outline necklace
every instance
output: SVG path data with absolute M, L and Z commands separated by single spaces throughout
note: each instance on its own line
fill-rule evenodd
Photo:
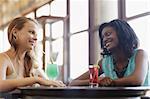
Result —
M 129 58 L 127 62 L 127 63 L 121 71 L 117 69 L 117 65 L 116 67 L 117 63 L 113 58 L 113 60 L 114 70 L 119 78 L 122 78 L 124 75 L 127 69 L 129 61 Z

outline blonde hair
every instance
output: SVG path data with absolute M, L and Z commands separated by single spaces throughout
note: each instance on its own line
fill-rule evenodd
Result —
M 15 18 L 14 21 L 13 19 L 9 25 L 8 30 L 8 39 L 10 44 L 15 50 L 16 52 L 17 50 L 17 45 L 15 40 L 15 36 L 13 35 L 14 29 L 20 30 L 25 26 L 23 25 L 29 21 L 31 21 L 38 25 L 39 25 L 38 22 L 33 19 L 24 17 L 17 17 L 19 18 Z M 35 59 L 33 55 L 32 53 L 31 55 L 31 51 L 27 51 L 29 52 L 26 52 L 24 59 L 24 71 L 25 69 L 24 73 L 24 77 L 29 77 L 30 75 L 30 71 L 32 67 L 34 59 Z

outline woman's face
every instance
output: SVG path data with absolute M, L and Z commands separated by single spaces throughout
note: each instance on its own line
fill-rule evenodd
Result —
M 112 50 L 118 46 L 118 39 L 116 31 L 115 31 L 112 27 L 108 26 L 106 27 L 102 30 L 102 34 L 103 42 L 105 48 L 111 51 Z
M 38 28 L 37 24 L 33 23 L 35 22 L 29 21 L 25 23 L 23 28 L 20 30 L 18 30 L 16 34 L 17 34 L 17 37 L 16 42 L 18 46 L 19 47 L 20 47 L 26 50 L 32 50 L 35 46 L 37 42 L 37 34 Z

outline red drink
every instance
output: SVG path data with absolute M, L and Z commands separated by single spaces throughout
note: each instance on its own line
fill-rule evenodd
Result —
M 90 65 L 89 68 L 89 75 L 90 73 L 89 77 L 90 75 L 89 79 L 89 83 L 91 87 L 98 87 L 98 67 L 93 65 Z

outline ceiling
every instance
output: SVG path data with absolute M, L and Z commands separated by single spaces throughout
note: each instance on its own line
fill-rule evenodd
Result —
M 14 18 L 18 16 L 21 16 L 26 14 L 36 9 L 37 8 L 38 8 L 43 5 L 52 1 L 54 0 L 0 0 L 0 27 L 3 27 L 5 25 Z

